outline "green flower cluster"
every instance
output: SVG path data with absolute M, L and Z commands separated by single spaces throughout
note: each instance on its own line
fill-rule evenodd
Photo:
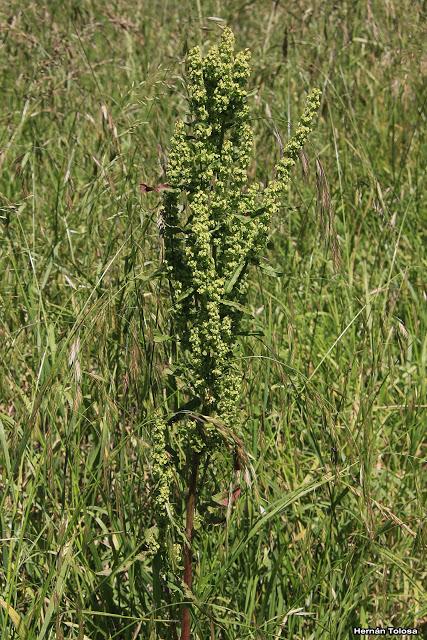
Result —
M 249 185 L 247 171 L 253 150 L 253 133 L 250 125 L 246 86 L 250 71 L 248 49 L 234 54 L 234 36 L 230 28 L 224 28 L 219 45 L 213 45 L 204 58 L 197 47 L 190 51 L 187 57 L 189 102 L 189 122 L 177 121 L 170 149 L 167 176 L 171 189 L 163 194 L 162 213 L 164 224 L 165 257 L 173 300 L 173 335 L 177 342 L 180 361 L 179 375 L 185 379 L 188 393 L 199 399 L 202 413 L 217 416 L 229 427 L 235 426 L 241 377 L 233 365 L 233 357 L 248 287 L 248 266 L 256 263 L 264 249 L 271 216 L 278 211 L 281 197 L 289 182 L 290 171 L 310 131 L 313 118 L 319 106 L 320 92 L 315 90 L 309 95 L 304 113 L 295 134 L 285 147 L 283 156 L 276 168 L 276 177 L 264 191 L 259 185 Z
M 157 517 L 159 524 L 164 523 L 169 515 L 168 511 L 170 503 L 170 490 L 173 478 L 173 472 L 166 449 L 166 434 L 167 426 L 162 416 L 160 411 L 157 411 L 154 417 L 154 422 L 152 432 L 152 459 L 153 477 L 156 488 L 155 496 L 157 511 Z

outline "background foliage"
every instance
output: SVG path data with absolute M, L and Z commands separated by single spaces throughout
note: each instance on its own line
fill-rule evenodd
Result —
M 160 201 L 157 192 L 140 194 L 138 183 L 161 183 L 173 123 L 186 109 L 182 62 L 188 47 L 217 40 L 221 25 L 231 25 L 239 46 L 252 49 L 251 103 L 256 135 L 256 159 L 250 175 L 261 182 L 270 174 L 311 86 L 322 86 L 321 115 L 281 213 L 273 221 L 266 264 L 251 273 L 252 336 L 242 338 L 241 414 L 255 478 L 229 510 L 213 499 L 234 481 L 232 463 L 218 453 L 206 481 L 213 500 L 199 506 L 211 524 L 196 531 L 198 566 L 194 591 L 194 637 L 203 639 L 348 638 L 351 625 L 426 625 L 426 332 L 426 97 L 425 6 L 424 2 L 234 1 L 131 2 L 98 0 L 35 2 L 1 2 L 0 231 L 0 638 L 157 639 L 155 619 L 179 617 L 176 605 L 154 610 L 150 542 L 154 529 L 151 435 L 154 407 L 174 408 L 168 393 L 168 290 L 159 270 L 163 252 L 156 223 Z M 179 565 L 163 601 L 182 599 Z

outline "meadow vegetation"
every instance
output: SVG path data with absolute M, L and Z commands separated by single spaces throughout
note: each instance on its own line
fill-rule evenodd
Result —
M 1 112 L 0 117 L 0 639 L 147 640 L 177 638 L 182 602 L 191 603 L 193 639 L 241 640 L 349 638 L 352 626 L 416 626 L 427 638 L 426 408 L 427 325 L 426 106 L 426 3 L 368 0 L 361 2 L 262 1 L 102 2 L 98 0 L 0 3 Z M 301 115 L 308 92 L 315 86 L 322 90 L 320 112 L 278 211 L 272 216 L 264 258 L 248 272 L 248 309 L 234 364 L 241 377 L 238 396 L 240 432 L 250 473 L 239 475 L 230 452 L 214 451 L 204 476 L 204 491 L 195 513 L 193 590 L 183 587 L 181 547 L 185 512 L 185 451 L 174 451 L 172 499 L 178 524 L 167 546 L 169 569 L 156 567 L 155 549 L 160 535 L 154 448 L 158 410 L 169 419 L 188 398 L 173 374 L 174 344 L 170 338 L 171 296 L 165 272 L 160 193 L 138 186 L 163 184 L 175 121 L 188 113 L 183 59 L 194 45 L 207 47 L 218 40 L 226 24 L 233 28 L 237 49 L 252 50 L 249 103 L 256 151 L 248 170 L 249 180 L 265 185 Z

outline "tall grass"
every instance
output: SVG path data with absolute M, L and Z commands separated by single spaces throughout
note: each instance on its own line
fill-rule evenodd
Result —
M 179 603 L 191 597 L 195 639 L 304 639 L 349 638 L 352 626 L 400 625 L 426 628 L 426 333 L 426 58 L 423 42 L 425 8 L 422 2 L 311 3 L 221 2 L 144 3 L 50 2 L 1 4 L 0 229 L 0 549 L 0 639 L 155 639 L 158 620 L 179 618 Z M 194 541 L 198 572 L 193 593 L 183 593 L 178 562 L 161 597 L 171 605 L 155 608 L 150 549 L 155 523 L 151 448 L 154 406 L 172 407 L 165 383 L 170 372 L 168 287 L 161 270 L 161 246 L 156 222 L 160 203 L 157 193 L 140 194 L 139 183 L 154 184 L 164 178 L 165 152 L 176 117 L 184 112 L 183 57 L 190 46 L 215 41 L 223 24 L 231 25 L 240 46 L 253 49 L 252 99 L 257 155 L 250 176 L 264 182 L 281 153 L 280 131 L 291 134 L 307 88 L 319 84 L 323 87 L 322 115 L 284 207 L 272 225 L 268 259 L 251 275 L 249 338 L 241 337 L 241 417 L 254 471 L 253 482 L 228 509 L 221 506 L 235 476 L 232 462 L 214 458 L 205 482 L 213 502 L 203 506 L 209 526 L 197 526 Z M 170 624 L 163 637 L 174 637 Z

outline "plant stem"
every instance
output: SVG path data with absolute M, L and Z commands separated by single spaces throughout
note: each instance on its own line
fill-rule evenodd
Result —
M 186 541 L 183 548 L 184 570 L 184 583 L 191 592 L 193 575 L 192 566 L 192 543 L 194 520 L 194 515 L 196 500 L 197 480 L 199 465 L 199 454 L 193 452 L 191 461 L 186 506 Z M 182 614 L 181 640 L 190 640 L 190 631 L 191 625 L 190 608 L 188 604 L 183 604 Z

